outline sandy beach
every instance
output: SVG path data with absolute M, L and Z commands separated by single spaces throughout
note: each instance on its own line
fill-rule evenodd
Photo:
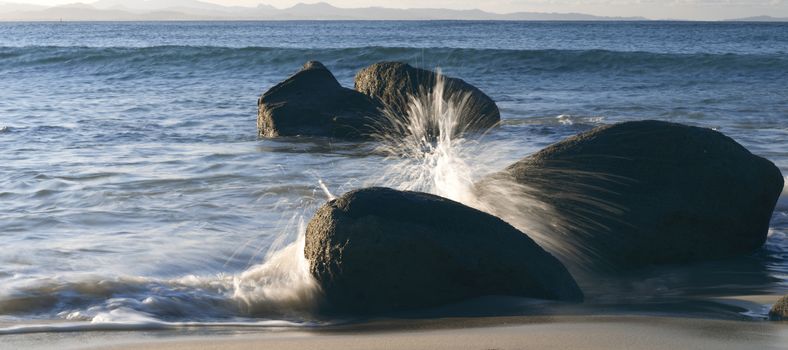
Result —
M 148 349 L 215 349 L 219 350 L 246 349 L 473 349 L 567 349 L 571 348 L 594 349 L 788 349 L 788 323 L 726 321 L 702 319 L 634 316 L 550 317 L 449 319 L 422 321 L 379 321 L 360 325 L 308 331 L 285 330 L 261 331 L 246 329 L 189 329 L 161 332 L 85 332 L 5 336 L 1 345 L 1 349 L 120 349 L 125 350 Z

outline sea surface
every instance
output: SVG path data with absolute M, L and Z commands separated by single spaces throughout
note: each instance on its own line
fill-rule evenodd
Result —
M 362 186 L 380 185 L 428 191 L 460 200 L 457 187 L 499 169 L 545 146 L 596 126 L 630 120 L 657 119 L 713 128 L 731 136 L 754 153 L 769 159 L 788 175 L 788 23 L 619 22 L 370 22 L 166 22 L 132 23 L 0 23 L 0 334 L 81 329 L 128 329 L 215 325 L 298 327 L 340 322 L 315 316 L 311 311 L 316 299 L 299 250 L 299 238 L 313 211 L 330 197 Z M 495 99 L 502 111 L 502 125 L 472 142 L 450 146 L 449 159 L 428 157 L 415 165 L 379 152 L 376 142 L 351 143 L 319 138 L 259 139 L 256 130 L 256 101 L 260 94 L 298 70 L 308 60 L 321 60 L 345 87 L 352 87 L 355 71 L 378 61 L 402 61 L 469 81 Z M 788 192 L 784 191 L 774 214 L 766 247 L 752 256 L 736 260 L 646 271 L 633 278 L 613 281 L 580 279 L 588 300 L 584 306 L 565 307 L 512 298 L 437 310 L 435 314 L 461 314 L 467 309 L 512 313 L 625 313 L 672 314 L 755 320 L 765 319 L 765 305 L 733 305 L 718 301 L 732 296 L 788 292 Z

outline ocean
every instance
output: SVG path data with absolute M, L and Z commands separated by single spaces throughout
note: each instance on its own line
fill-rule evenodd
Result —
M 372 185 L 427 191 L 462 201 L 455 182 L 445 178 L 446 169 L 467 183 L 498 170 L 550 144 L 596 126 L 631 120 L 656 119 L 712 128 L 721 131 L 788 172 L 788 23 L 636 22 L 509 22 L 409 21 L 307 22 L 212 22 L 0 23 L 0 284 L 0 334 L 83 329 L 142 329 L 208 325 L 279 327 L 317 326 L 339 322 L 310 313 L 315 297 L 303 291 L 309 284 L 299 252 L 300 235 L 312 214 L 329 196 Z M 452 157 L 398 167 L 402 161 L 377 152 L 375 142 L 352 142 L 306 137 L 260 139 L 256 129 L 257 98 L 270 87 L 294 73 L 308 60 L 322 61 L 345 87 L 352 87 L 355 72 L 377 61 L 401 61 L 467 80 L 497 101 L 503 119 L 500 127 L 448 153 Z M 762 305 L 732 306 L 715 302 L 726 296 L 788 293 L 788 193 L 784 190 L 773 216 L 768 241 L 760 252 L 738 260 L 647 271 L 635 278 L 613 281 L 580 281 L 588 300 L 582 308 L 555 312 L 604 312 L 659 313 L 753 320 L 767 317 Z M 509 313 L 548 312 L 530 302 L 507 299 L 499 309 Z

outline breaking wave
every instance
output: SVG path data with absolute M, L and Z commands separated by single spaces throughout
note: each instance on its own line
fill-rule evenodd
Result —
M 177 71 L 179 67 L 194 69 L 247 70 L 253 67 L 281 67 L 288 71 L 292 69 L 292 62 L 301 62 L 313 59 L 328 64 L 334 69 L 356 69 L 363 65 L 379 61 L 423 62 L 425 56 L 445 67 L 454 66 L 479 66 L 481 70 L 487 67 L 533 73 L 614 71 L 618 73 L 639 73 L 646 69 L 657 70 L 666 74 L 679 74 L 683 72 L 713 72 L 746 71 L 752 74 L 782 74 L 788 67 L 788 56 L 781 54 L 655 53 L 638 51 L 632 52 L 601 50 L 520 50 L 492 49 L 375 47 L 313 49 L 262 47 L 233 48 L 208 46 L 159 46 L 135 48 L 131 47 L 76 47 L 30 46 L 25 47 L 0 47 L 0 71 L 55 69 L 75 70 L 90 74 L 107 75 L 149 74 L 164 69 Z

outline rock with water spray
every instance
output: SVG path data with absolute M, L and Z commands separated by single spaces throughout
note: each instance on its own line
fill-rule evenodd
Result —
M 425 193 L 401 191 L 385 188 L 369 188 L 350 192 L 322 206 L 308 225 L 306 233 L 305 256 L 309 260 L 310 270 L 323 289 L 330 310 L 337 312 L 370 313 L 403 310 L 441 305 L 483 295 L 503 295 L 574 301 L 582 300 L 582 293 L 572 277 L 561 263 L 518 230 L 496 217 L 447 199 Z
M 788 321 L 788 294 L 777 301 L 772 307 L 769 313 L 770 320 L 779 321 Z
M 259 98 L 257 124 L 259 135 L 265 137 L 288 136 L 323 136 L 343 138 L 357 138 L 366 137 L 371 131 L 369 127 L 381 118 L 378 104 L 363 94 L 353 90 L 342 87 L 330 71 L 319 62 L 311 61 L 306 63 L 300 71 L 267 91 Z
M 479 89 L 460 79 L 441 76 L 434 72 L 413 67 L 407 64 L 398 62 L 380 62 L 367 67 L 358 72 L 355 78 L 355 89 L 382 103 L 387 109 L 395 114 L 404 116 L 412 112 L 412 96 L 429 96 L 435 88 L 443 88 L 443 100 L 463 107 L 459 117 L 462 130 L 485 130 L 497 124 L 500 120 L 500 112 L 494 101 Z
M 567 139 L 544 149 L 477 183 L 476 190 L 491 211 L 521 229 L 541 220 L 543 224 L 546 248 L 584 267 L 595 265 L 619 268 L 630 268 L 653 264 L 670 264 L 726 258 L 751 253 L 763 245 L 768 232 L 770 219 L 784 181 L 779 169 L 771 162 L 750 152 L 734 140 L 714 130 L 666 122 L 646 120 L 603 126 Z

